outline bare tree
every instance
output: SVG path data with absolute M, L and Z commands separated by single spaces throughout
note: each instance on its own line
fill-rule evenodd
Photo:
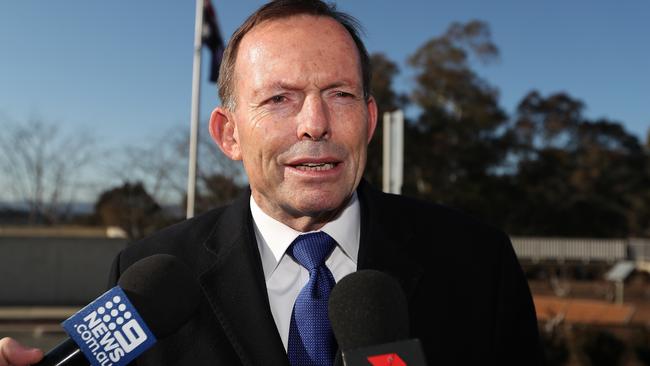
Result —
M 41 221 L 54 224 L 70 213 L 71 205 L 76 195 L 82 168 L 90 162 L 92 155 L 92 141 L 87 134 L 61 134 L 58 125 L 45 122 L 39 118 L 31 118 L 25 124 L 6 123 L 6 127 L 0 131 L 0 167 L 3 172 L 3 178 L 14 200 L 24 203 L 29 211 L 29 223 Z
M 117 158 L 112 160 L 107 167 L 107 171 L 110 176 L 124 182 L 141 181 L 157 202 L 165 203 L 176 202 L 180 204 L 184 203 L 187 186 L 189 135 L 187 128 L 177 127 L 166 131 L 162 136 L 151 140 L 139 146 L 126 146 L 112 154 Z M 213 189 L 215 176 L 228 177 L 235 183 L 242 184 L 244 177 L 240 162 L 232 162 L 218 149 L 206 131 L 199 135 L 199 160 L 197 172 L 197 183 L 199 192 L 206 192 Z
M 180 196 L 184 190 L 183 171 L 186 164 L 178 148 L 175 136 L 169 132 L 157 138 L 146 141 L 136 146 L 132 145 L 113 149 L 110 155 L 114 158 L 107 162 L 106 171 L 108 176 L 120 182 L 142 182 L 145 186 L 147 191 L 159 202 L 169 202 Z

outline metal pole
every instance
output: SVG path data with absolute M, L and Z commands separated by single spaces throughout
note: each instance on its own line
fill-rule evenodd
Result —
M 391 116 L 390 112 L 385 112 L 383 115 L 383 165 L 382 188 L 383 192 L 390 192 L 391 163 Z
M 391 138 L 392 142 L 391 155 L 392 153 L 391 162 L 391 193 L 397 194 L 401 194 L 401 190 L 403 182 L 404 131 L 404 118 L 402 110 L 398 110 L 392 113 L 391 123 L 392 125 Z
M 201 63 L 202 38 L 203 28 L 203 14 L 204 0 L 196 0 L 195 28 L 194 47 L 193 69 L 192 88 L 191 111 L 191 123 L 189 148 L 188 171 L 187 200 L 186 213 L 186 217 L 190 218 L 194 216 L 196 181 L 197 155 L 198 137 L 198 129 L 200 114 L 200 95 Z
M 393 112 L 385 112 L 383 116 L 383 174 L 382 187 L 384 192 L 396 194 L 401 194 L 401 190 L 403 182 L 404 131 L 404 118 L 403 111 L 398 110 Z

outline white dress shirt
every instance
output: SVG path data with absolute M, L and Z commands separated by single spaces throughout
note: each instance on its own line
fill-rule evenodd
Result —
M 256 238 L 262 262 L 271 311 L 284 346 L 287 349 L 291 316 L 295 300 L 302 289 L 309 279 L 309 272 L 285 252 L 292 242 L 300 235 L 305 233 L 297 231 L 271 217 L 262 211 L 251 195 L 250 204 Z M 328 234 L 336 241 L 337 245 L 327 259 L 326 264 L 337 282 L 346 275 L 356 271 L 359 245 L 360 229 L 360 206 L 355 192 L 343 212 L 335 219 L 329 222 L 319 230 Z

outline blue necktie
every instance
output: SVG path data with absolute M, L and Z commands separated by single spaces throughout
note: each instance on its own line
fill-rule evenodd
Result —
M 332 274 L 325 264 L 326 259 L 335 247 L 336 242 L 323 231 L 301 235 L 294 241 L 289 249 L 289 254 L 299 263 L 309 271 L 309 280 L 298 295 L 293 309 L 290 326 L 288 346 L 288 357 L 292 366 L 332 366 L 334 359 L 334 354 L 336 350 L 336 342 L 328 318 L 328 299 L 335 282 Z

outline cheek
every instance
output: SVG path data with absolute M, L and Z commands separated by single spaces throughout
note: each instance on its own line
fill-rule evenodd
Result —
M 267 120 L 262 123 L 258 123 L 249 130 L 243 141 L 243 148 L 247 150 L 245 154 L 250 161 L 259 167 L 266 168 L 272 168 L 276 163 L 277 156 L 286 150 L 294 141 L 295 132 L 290 128 L 291 124 L 289 121 L 283 121 Z
M 349 119 L 343 124 L 339 130 L 340 137 L 342 138 L 352 151 L 358 151 L 366 149 L 368 142 L 369 142 L 368 137 L 368 127 L 366 123 L 358 118 L 354 119 Z

